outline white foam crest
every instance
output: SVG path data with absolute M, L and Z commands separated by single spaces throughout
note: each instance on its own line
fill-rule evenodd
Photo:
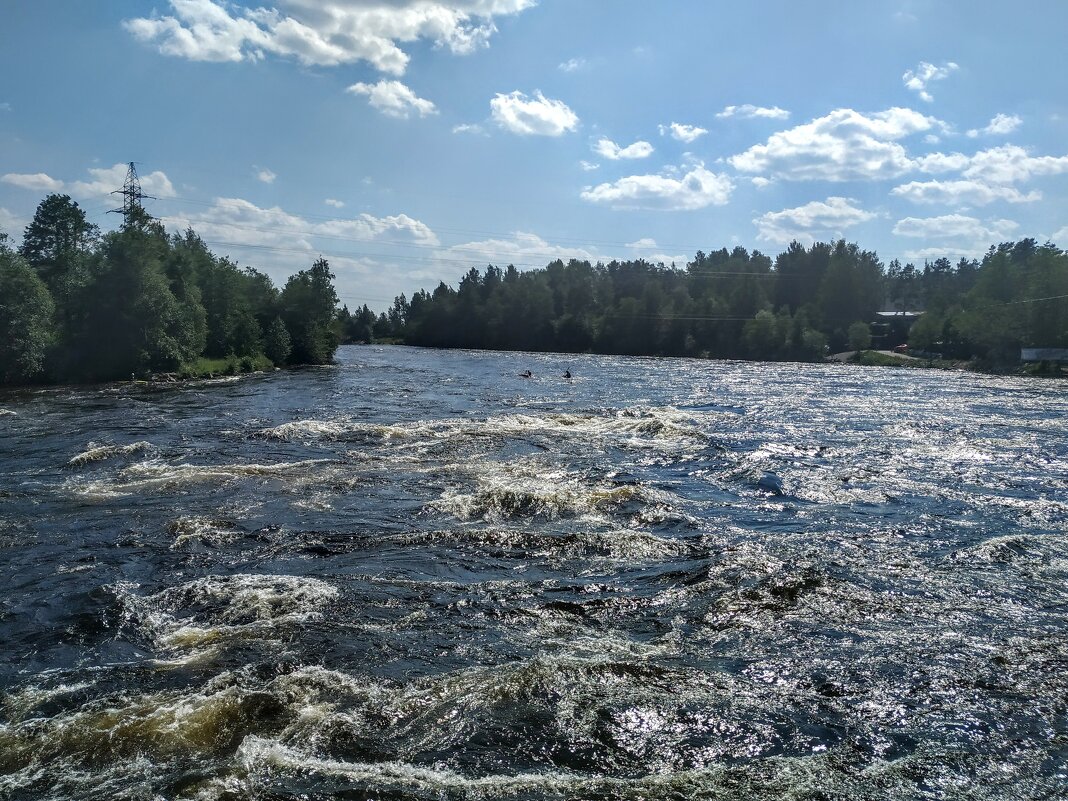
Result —
M 308 577 L 248 574 L 200 578 L 146 597 L 135 594 L 136 585 L 122 583 L 114 587 L 124 604 L 126 617 L 162 648 L 189 648 L 231 639 L 268 636 L 279 627 L 307 621 L 318 617 L 323 607 L 338 597 L 338 590 L 326 582 Z
M 75 467 L 120 456 L 129 455 L 142 452 L 153 447 L 152 443 L 145 441 L 140 441 L 125 445 L 101 444 L 90 442 L 86 445 L 86 450 L 71 458 L 67 463 L 66 467 Z
M 16 416 L 17 414 L 15 411 L 4 408 L 0 408 L 0 417 L 5 416 Z
M 169 550 L 180 550 L 194 543 L 200 543 L 214 548 L 222 546 L 232 542 L 239 537 L 240 533 L 233 524 L 227 521 L 219 521 L 197 516 L 182 516 L 170 525 L 169 532 L 176 536 Z
M 638 484 L 617 484 L 607 481 L 591 481 L 580 475 L 532 461 L 503 463 L 488 461 L 465 467 L 474 474 L 475 487 L 473 492 L 453 488 L 445 490 L 437 500 L 431 502 L 430 507 L 453 515 L 462 520 L 481 519 L 499 521 L 521 517 L 583 517 L 603 522 L 606 513 L 632 500 L 647 508 L 657 504 L 671 508 L 666 495 Z
M 525 790 L 569 790 L 585 780 L 581 777 L 553 772 L 510 775 L 492 775 L 474 778 L 469 778 L 453 771 L 423 767 L 396 761 L 369 763 L 347 762 L 316 757 L 274 740 L 250 735 L 244 739 L 238 750 L 238 758 L 245 771 L 252 774 L 271 768 L 338 776 L 355 782 L 371 782 L 414 790 L 447 792 L 452 791 L 473 791 L 509 793 Z
M 164 490 L 193 483 L 214 482 L 220 484 L 243 478 L 256 477 L 282 477 L 306 472 L 309 468 L 328 462 L 325 458 L 293 462 L 269 464 L 194 465 L 185 463 L 171 464 L 158 461 L 145 461 L 130 466 L 119 472 L 117 481 L 97 481 L 74 485 L 76 494 L 92 498 L 105 498 L 122 497 L 154 490 Z
M 374 437 L 386 440 L 419 438 L 434 439 L 480 436 L 527 436 L 534 433 L 558 435 L 569 439 L 592 440 L 623 437 L 633 445 L 667 442 L 703 441 L 708 438 L 700 431 L 698 416 L 669 407 L 635 407 L 605 415 L 570 413 L 547 413 L 543 415 L 520 413 L 482 418 L 450 418 L 390 424 L 370 423 L 343 418 L 332 420 L 306 419 L 293 421 L 257 431 L 257 436 L 285 441 L 322 439 L 337 440 Z

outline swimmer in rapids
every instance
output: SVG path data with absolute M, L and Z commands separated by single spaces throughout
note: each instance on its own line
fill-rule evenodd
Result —
M 518 374 L 520 377 L 527 378 L 532 378 L 533 376 L 532 372 L 528 369 Z

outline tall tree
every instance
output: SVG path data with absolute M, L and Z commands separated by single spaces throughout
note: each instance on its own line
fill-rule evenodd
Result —
M 319 258 L 309 270 L 303 270 L 289 278 L 280 298 L 281 314 L 292 340 L 291 362 L 314 364 L 326 364 L 330 362 L 338 345 L 337 332 L 332 324 L 335 319 L 338 300 L 332 281 L 333 277 L 327 259 Z
M 20 255 L 11 250 L 4 234 L 0 234 L 0 383 L 23 383 L 43 377 L 46 357 L 55 337 L 53 301 L 45 283 Z

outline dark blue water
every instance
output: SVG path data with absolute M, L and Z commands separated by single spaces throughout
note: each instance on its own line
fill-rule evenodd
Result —
M 1068 797 L 1068 401 L 1063 384 L 933 371 L 351 347 L 340 350 L 337 366 L 214 382 L 46 390 L 0 396 L 0 797 L 19 799 L 1052 799 Z

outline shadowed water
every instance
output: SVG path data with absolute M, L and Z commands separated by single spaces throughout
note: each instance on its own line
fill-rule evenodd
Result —
M 178 385 L 52 389 L 0 396 L 0 797 L 22 799 L 883 799 L 1058 799 L 1068 795 L 1068 406 L 1063 384 L 931 371 L 349 347 L 332 367 Z

